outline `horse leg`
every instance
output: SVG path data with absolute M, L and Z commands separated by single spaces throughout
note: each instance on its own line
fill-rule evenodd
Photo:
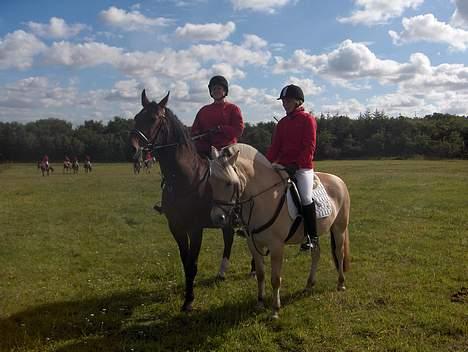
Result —
M 257 309 L 264 309 L 265 293 L 265 268 L 263 256 L 259 253 L 253 244 L 250 237 L 248 240 L 248 245 L 255 263 L 256 270 L 257 286 L 257 306 L 256 304 Z
M 316 283 L 316 274 L 320 257 L 320 246 L 317 246 L 311 250 L 311 267 L 310 271 L 305 290 L 307 291 L 311 291 Z
M 193 286 L 191 292 L 191 297 L 188 293 L 188 288 L 187 284 L 188 280 L 189 254 L 190 256 L 189 249 L 189 239 L 187 233 L 183 231 L 176 231 L 171 228 L 171 233 L 172 231 L 173 236 L 177 243 L 181 260 L 183 265 L 186 284 L 185 291 L 185 300 L 183 305 L 181 309 L 183 311 L 187 311 L 191 310 L 191 301 L 192 303 L 194 298 L 193 295 Z
M 231 254 L 232 244 L 233 246 L 234 231 L 231 227 L 227 227 L 222 229 L 223 234 L 224 246 L 223 257 L 220 266 L 219 272 L 217 276 L 218 279 L 223 280 L 225 279 L 225 272 L 227 271 L 229 264 L 229 259 Z
M 202 241 L 202 236 L 203 232 L 202 228 L 197 230 L 192 230 L 189 234 L 190 241 L 188 255 L 184 266 L 185 270 L 186 290 L 185 295 L 185 299 L 184 303 L 182 307 L 182 311 L 188 312 L 193 309 L 193 302 L 195 298 L 194 291 L 194 281 L 197 274 L 198 268 L 198 259 Z
M 344 272 L 347 271 L 349 264 L 348 260 L 349 256 L 349 252 L 348 237 L 349 236 L 347 227 L 344 231 L 336 231 L 332 227 L 331 236 L 331 246 L 332 256 L 334 260 L 335 266 L 338 273 L 337 291 L 343 291 L 346 289 L 345 284 L 345 279 Z
M 283 258 L 283 250 L 284 246 L 280 246 L 278 249 L 272 250 L 271 255 L 271 282 L 273 290 L 272 295 L 272 299 L 273 313 L 272 317 L 275 319 L 279 318 L 279 313 L 281 306 L 280 294 L 281 278 L 281 273 Z

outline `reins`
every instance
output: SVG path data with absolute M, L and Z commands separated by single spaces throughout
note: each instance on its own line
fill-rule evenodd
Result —
M 235 216 L 235 224 L 233 220 L 234 225 L 241 224 L 240 228 L 247 233 L 247 236 L 251 238 L 256 251 L 263 256 L 267 256 L 270 252 L 262 253 L 257 246 L 255 240 L 254 235 L 264 231 L 273 225 L 278 217 L 285 202 L 288 188 L 287 185 L 285 188 L 278 204 L 271 218 L 267 222 L 251 231 L 249 229 L 255 203 L 255 198 L 275 188 L 280 184 L 284 184 L 287 179 L 282 177 L 276 169 L 281 180 L 245 200 L 240 200 L 240 195 L 237 187 L 231 199 L 235 197 L 234 201 L 227 202 L 214 199 L 213 202 L 215 205 L 228 206 L 232 207 L 232 211 Z M 250 205 L 249 213 L 247 221 L 244 221 L 242 214 L 246 204 Z

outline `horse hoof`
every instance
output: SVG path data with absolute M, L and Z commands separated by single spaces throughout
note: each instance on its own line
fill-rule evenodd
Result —
M 279 312 L 275 311 L 275 313 L 274 311 L 271 317 L 274 321 L 275 320 L 279 319 Z
M 265 307 L 263 302 L 259 301 L 259 303 L 258 301 L 255 308 L 257 309 L 255 310 L 263 310 Z
M 216 281 L 225 281 L 226 279 L 224 274 L 218 273 L 218 275 L 216 277 Z
M 193 310 L 193 308 L 192 303 L 184 303 L 182 307 L 181 306 L 181 311 L 187 313 L 192 312 Z
M 345 285 L 338 285 L 337 288 L 338 291 L 346 291 L 346 289 Z
M 256 277 L 256 272 L 255 271 L 251 271 L 249 274 L 250 277 L 255 279 Z

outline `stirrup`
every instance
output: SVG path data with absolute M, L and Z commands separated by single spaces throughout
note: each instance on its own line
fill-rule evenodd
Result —
M 300 250 L 302 251 L 306 251 L 315 250 L 313 249 L 319 248 L 319 242 L 318 237 L 313 237 L 307 236 L 306 239 L 307 240 L 300 245 Z

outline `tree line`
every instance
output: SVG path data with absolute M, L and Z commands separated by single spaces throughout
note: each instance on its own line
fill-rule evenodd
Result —
M 379 110 L 372 113 L 368 111 L 355 120 L 343 115 L 322 115 L 317 118 L 318 129 L 316 160 L 333 159 L 399 158 L 423 157 L 428 158 L 449 158 L 468 159 L 468 117 L 437 113 L 423 117 L 389 117 Z M 0 160 L 29 162 L 39 160 L 46 153 L 52 162 L 61 162 L 66 154 L 70 157 L 77 156 L 81 161 L 86 154 L 91 156 L 93 161 L 108 162 L 130 161 L 134 152 L 129 142 L 129 132 L 133 127 L 133 119 L 124 119 L 120 117 L 116 117 L 106 124 L 99 121 L 89 120 L 75 128 L 68 122 L 58 119 L 45 119 L 23 124 L 15 122 L 0 122 Z M 250 144 L 265 153 L 271 141 L 276 121 L 253 124 L 247 123 L 240 142 Z

